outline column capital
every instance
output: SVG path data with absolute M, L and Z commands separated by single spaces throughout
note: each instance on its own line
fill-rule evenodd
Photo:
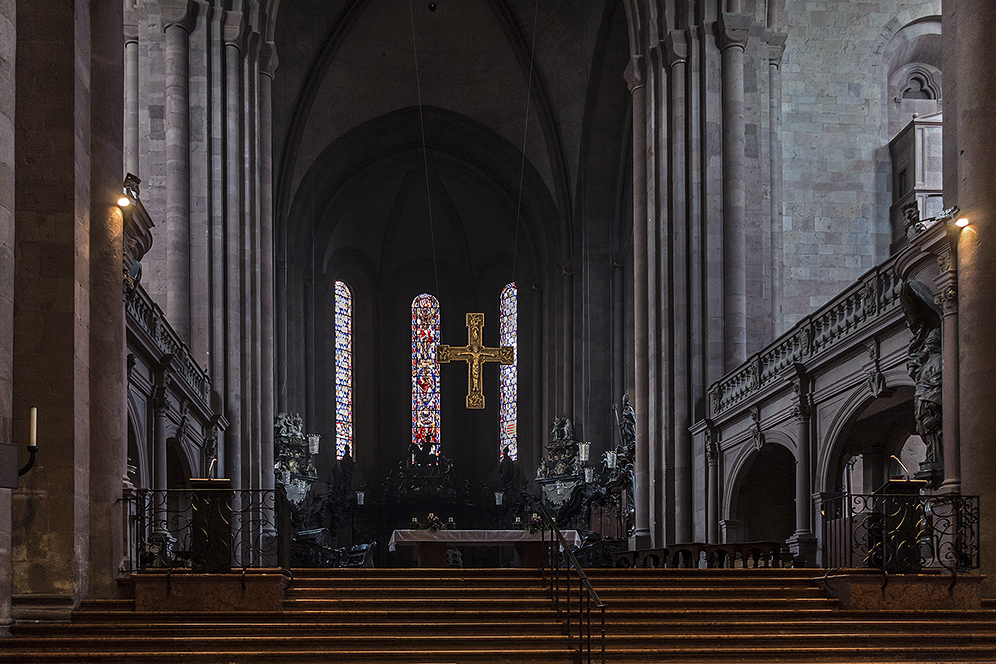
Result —
M 952 283 L 941 290 L 934 298 L 934 304 L 940 306 L 944 315 L 956 313 L 958 308 L 957 303 L 958 297 L 956 285 Z
M 786 33 L 776 31 L 772 31 L 767 34 L 768 56 L 769 64 L 778 67 L 780 66 L 781 59 L 784 53 L 787 37 Z
M 156 417 L 164 417 L 168 411 L 171 405 L 168 393 L 168 388 L 165 384 L 161 386 L 154 386 L 151 401 Z
M 222 36 L 225 44 L 233 46 L 240 50 L 244 49 L 247 33 L 243 13 L 238 11 L 225 11 L 221 17 Z
M 194 9 L 194 3 L 189 0 L 161 0 L 160 5 L 160 12 L 163 24 L 164 32 L 173 27 L 178 27 L 189 33 L 193 30 L 193 23 L 196 13 Z
M 642 56 L 632 56 L 624 72 L 624 77 L 631 93 L 637 89 L 645 86 L 644 66 L 644 60 Z
M 685 31 L 674 30 L 669 32 L 665 37 L 663 41 L 666 58 L 668 66 L 673 66 L 677 64 L 683 63 L 687 60 L 688 50 L 688 39 Z
M 759 405 L 755 405 L 750 411 L 752 422 L 750 431 L 751 435 L 751 439 L 753 446 L 756 450 L 760 450 L 765 443 L 765 437 L 763 431 L 761 410 Z
M 718 432 L 710 419 L 705 419 L 705 429 L 703 430 L 704 442 L 704 448 L 708 467 L 717 466 L 720 453 L 718 437 Z
M 275 43 L 271 41 L 265 41 L 260 48 L 259 61 L 260 74 L 268 77 L 272 79 L 274 75 L 275 71 L 279 64 L 276 50 Z
M 725 50 L 728 48 L 735 47 L 745 51 L 749 29 L 753 19 L 745 14 L 726 12 L 721 13 L 718 21 L 720 49 Z

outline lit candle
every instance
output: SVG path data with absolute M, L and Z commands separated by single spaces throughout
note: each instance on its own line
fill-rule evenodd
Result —
M 30 446 L 37 446 L 37 408 L 32 406 L 30 413 Z

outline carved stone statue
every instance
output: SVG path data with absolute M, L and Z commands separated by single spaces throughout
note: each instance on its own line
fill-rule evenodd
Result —
M 942 464 L 942 371 L 941 322 L 939 315 L 934 307 L 932 294 L 927 286 L 915 280 L 910 280 L 905 283 L 900 295 L 911 337 L 908 350 L 907 369 L 915 384 L 914 411 L 917 432 L 926 446 L 926 464 Z
M 628 394 L 624 394 L 622 398 L 622 414 L 619 423 L 620 436 L 623 444 L 628 448 L 635 446 L 636 438 L 636 423 L 635 412 L 630 402 Z
M 303 437 L 303 420 L 300 414 L 282 413 L 275 416 L 275 436 L 279 438 Z
M 563 417 L 555 417 L 552 423 L 550 431 L 550 438 L 551 442 L 556 441 L 564 441 L 573 439 L 573 427 L 570 419 L 565 416 Z

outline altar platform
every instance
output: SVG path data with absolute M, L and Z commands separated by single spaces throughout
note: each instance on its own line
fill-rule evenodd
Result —
M 510 546 L 515 549 L 517 567 L 541 567 L 548 563 L 548 556 L 551 534 L 538 532 L 532 533 L 522 530 L 395 530 L 392 534 L 388 547 L 388 551 L 395 552 L 397 546 L 410 546 L 415 548 L 418 567 L 447 567 L 447 549 L 469 546 Z M 581 539 L 576 530 L 567 530 L 562 533 L 567 544 L 573 548 L 580 545 Z

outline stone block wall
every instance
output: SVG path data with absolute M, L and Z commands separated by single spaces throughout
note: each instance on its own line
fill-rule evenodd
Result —
M 940 0 L 882 0 L 872 4 L 851 0 L 787 0 L 784 19 L 788 36 L 782 63 L 782 121 L 784 197 L 783 238 L 783 330 L 789 327 L 888 256 L 890 239 L 891 167 L 888 155 L 889 127 L 887 46 L 898 29 L 921 18 L 940 14 Z

